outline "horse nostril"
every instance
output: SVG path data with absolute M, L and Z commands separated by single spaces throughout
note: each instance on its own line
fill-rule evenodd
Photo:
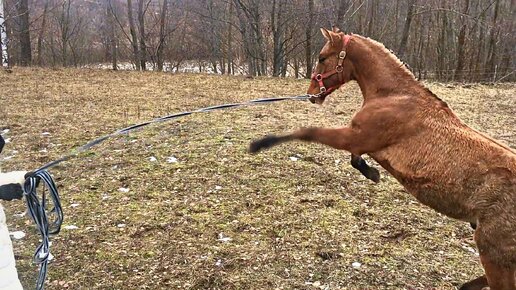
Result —
M 310 96 L 309 101 L 313 104 L 315 104 L 316 100 L 315 102 L 315 98 L 311 97 Z

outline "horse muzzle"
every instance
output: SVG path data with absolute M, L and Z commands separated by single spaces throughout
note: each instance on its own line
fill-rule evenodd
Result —
M 325 98 L 330 94 L 323 93 L 319 93 L 321 94 L 314 95 L 310 95 L 309 100 L 312 104 L 317 104 L 321 105 L 325 100 Z

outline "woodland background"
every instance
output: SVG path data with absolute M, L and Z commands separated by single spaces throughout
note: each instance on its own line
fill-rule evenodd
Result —
M 516 42 L 514 30 L 516 0 L 326 0 L 80 0 L 0 0 L 4 4 L 5 26 L 8 38 L 9 65 L 55 67 L 108 67 L 114 69 L 125 69 L 171 71 L 195 71 L 230 74 L 306 77 L 310 75 L 323 41 L 318 28 L 337 26 L 342 30 L 367 36 L 382 42 L 408 64 L 418 78 L 444 81 L 485 82 L 516 81 L 514 58 Z

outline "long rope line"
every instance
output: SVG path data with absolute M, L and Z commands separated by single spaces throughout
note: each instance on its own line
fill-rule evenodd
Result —
M 48 163 L 35 170 L 25 181 L 24 189 L 29 213 L 41 235 L 41 243 L 37 248 L 34 255 L 34 262 L 40 266 L 36 287 L 37 290 L 43 290 L 47 272 L 47 267 L 50 256 L 50 235 L 59 233 L 63 220 L 63 213 L 57 188 L 51 176 L 47 170 L 63 162 L 75 157 L 110 138 L 130 132 L 155 123 L 159 123 L 198 113 L 212 112 L 212 111 L 245 106 L 270 103 L 288 100 L 307 100 L 312 96 L 308 95 L 301 95 L 299 96 L 257 99 L 239 103 L 232 103 L 206 107 L 195 110 L 171 114 L 141 123 L 135 124 L 106 135 L 97 138 L 74 150 L 69 154 Z M 53 207 L 47 214 L 47 208 L 45 191 L 42 192 L 41 200 L 38 198 L 37 187 L 42 180 L 49 193 Z M 53 220 L 49 221 L 49 216 L 54 216 Z
M 101 143 L 110 138 L 127 133 L 152 124 L 163 122 L 198 113 L 202 113 L 231 108 L 253 105 L 269 103 L 288 100 L 308 100 L 311 95 L 301 95 L 297 96 L 272 98 L 266 98 L 251 100 L 246 102 L 225 104 L 206 107 L 191 111 L 180 112 L 156 118 L 152 120 L 132 125 L 95 139 L 76 149 L 69 154 L 48 163 L 35 170 L 35 172 L 46 170 L 79 155 L 79 154 L 88 150 L 92 147 Z

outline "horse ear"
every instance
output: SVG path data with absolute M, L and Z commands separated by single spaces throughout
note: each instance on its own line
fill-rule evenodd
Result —
M 338 27 L 334 25 L 333 27 L 332 25 L 332 31 L 335 33 L 340 33 L 341 31 Z
M 332 46 L 333 44 L 333 39 L 331 35 L 329 30 L 326 29 L 321 27 L 321 29 L 320 27 L 321 32 L 326 40 L 331 42 Z

